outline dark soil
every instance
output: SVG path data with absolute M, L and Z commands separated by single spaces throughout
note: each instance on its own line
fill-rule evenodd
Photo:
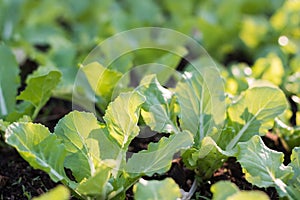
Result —
M 0 200 L 10 200 L 17 199 L 19 200 L 28 199 L 46 192 L 57 185 L 57 183 L 52 182 L 47 174 L 39 170 L 35 170 L 24 161 L 14 149 L 3 144 L 2 140 L 2 146 L 0 142 Z M 251 184 L 246 181 L 240 165 L 234 158 L 229 158 L 220 169 L 218 169 L 210 180 L 203 183 L 198 188 L 192 199 L 203 199 L 212 197 L 210 190 L 211 185 L 221 180 L 228 180 L 236 184 L 241 190 L 261 190 L 267 193 L 272 200 L 278 199 L 278 194 L 274 188 L 261 189 L 251 185 Z M 160 175 L 157 174 L 152 177 L 143 177 L 144 179 L 153 180 L 153 179 L 160 180 L 171 176 L 183 190 L 188 191 L 190 188 L 194 180 L 194 172 L 185 168 L 180 158 L 175 158 L 171 168 L 167 173 Z M 44 110 L 42 110 L 36 121 L 45 124 L 52 131 L 58 120 L 71 110 L 70 103 L 55 99 L 51 99 L 48 103 Z M 153 136 L 144 138 L 138 138 L 134 139 L 128 151 L 137 152 L 141 150 L 146 149 L 149 142 L 156 142 L 163 136 L 169 136 L 167 135 L 153 133 Z M 285 162 L 289 163 L 289 153 L 285 151 L 277 136 L 268 133 L 267 136 L 263 137 L 264 142 L 271 148 L 286 153 L 286 158 Z M 130 189 L 127 193 L 127 199 L 133 199 L 132 191 Z
M 0 199 L 11 200 L 15 200 L 30 199 L 34 196 L 37 196 L 47 191 L 57 185 L 53 182 L 51 180 L 47 174 L 39 170 L 35 170 L 29 166 L 27 162 L 23 160 L 15 150 L 9 147 L 5 146 L 0 148 Z
M 58 185 L 52 181 L 47 174 L 39 170 L 35 170 L 29 166 L 27 162 L 22 159 L 15 150 L 9 147 L 0 147 L 0 199 L 10 200 L 19 199 L 17 200 L 30 199 L 32 197 L 37 196 Z M 203 197 L 210 198 L 212 197 L 210 190 L 211 185 L 221 180 L 228 180 L 236 184 L 241 190 L 261 190 L 267 193 L 272 200 L 279 199 L 275 188 L 262 189 L 252 185 L 245 180 L 241 167 L 234 158 L 230 158 L 220 169 L 216 171 L 214 175 L 210 180 L 203 183 L 197 190 L 194 196 L 194 199 L 203 199 Z M 170 176 L 176 181 L 178 185 L 187 192 L 190 188 L 194 179 L 194 172 L 186 169 L 180 159 L 175 159 L 171 168 L 166 174 L 160 175 L 155 175 L 152 177 L 144 177 L 144 179 L 153 180 L 153 179 L 160 180 Z M 132 192 L 128 191 L 127 199 L 133 199 Z

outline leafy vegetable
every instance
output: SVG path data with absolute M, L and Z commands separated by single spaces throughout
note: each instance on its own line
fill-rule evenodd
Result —
M 111 101 L 113 90 L 117 83 L 120 78 L 121 78 L 122 74 L 119 72 L 108 69 L 104 67 L 100 64 L 96 62 L 94 62 L 87 65 L 83 66 L 81 70 L 83 71 L 89 83 L 96 95 L 103 99 L 103 105 L 100 105 L 101 108 L 104 109 L 106 108 L 107 104 Z
M 32 77 L 27 80 L 27 86 L 25 90 L 21 92 L 21 93 L 17 98 L 17 100 L 23 100 L 27 101 L 31 103 L 35 106 L 35 110 L 33 114 L 32 119 L 36 117 L 40 109 L 44 106 L 51 96 L 51 91 L 56 87 L 60 80 L 61 74 L 60 72 L 56 71 L 50 71 L 47 75 Z
M 143 199 L 150 200 L 155 200 L 162 199 L 175 200 L 179 198 L 181 196 L 180 191 L 178 186 L 174 181 L 174 180 L 170 178 L 167 178 L 159 182 L 155 180 L 149 181 L 142 179 L 140 179 L 138 183 L 134 185 L 133 190 L 135 199 L 140 200 L 145 200 Z
M 176 114 L 174 97 L 173 93 L 169 90 L 162 87 L 154 75 L 149 75 L 142 79 L 139 88 L 138 86 L 138 91 L 146 97 L 146 100 L 142 107 L 142 111 L 141 114 L 146 124 L 153 130 L 159 132 L 174 133 L 178 133 L 179 130 L 177 126 L 176 119 Z
M 7 128 L 5 135 L 7 143 L 13 146 L 19 151 L 23 158 L 29 162 L 33 167 L 46 171 L 54 181 L 61 181 L 72 189 L 82 197 L 106 198 L 113 189 L 113 185 L 109 182 L 121 181 L 117 177 L 129 182 L 127 184 L 131 185 L 141 176 L 145 174 L 150 175 L 154 173 L 164 173 L 170 168 L 173 156 L 177 151 L 188 148 L 192 144 L 193 140 L 191 134 L 185 131 L 179 133 L 163 139 L 156 144 L 150 144 L 148 150 L 143 151 L 133 155 L 126 164 L 126 153 L 129 144 L 138 133 L 139 129 L 137 125 L 139 116 L 139 110 L 144 101 L 144 97 L 136 92 L 123 93 L 108 106 L 104 119 L 107 124 L 100 125 L 93 114 L 84 112 L 73 111 L 60 120 L 55 128 L 54 133 L 50 133 L 47 128 L 39 124 L 27 123 L 24 122 L 14 123 Z M 76 181 L 72 181 L 65 173 L 64 168 L 70 169 Z M 132 179 L 125 179 L 128 173 L 133 175 Z M 137 166 L 136 164 L 141 158 L 145 161 Z
M 211 137 L 205 137 L 201 142 L 199 149 L 197 148 L 191 148 L 182 154 L 183 160 L 187 167 L 188 167 L 195 170 L 196 174 L 203 180 L 209 179 L 216 170 L 220 167 L 221 167 L 224 162 L 227 158 L 228 156 L 226 152 L 221 149 Z
M 0 58 L 1 62 L 0 67 L 0 117 L 6 116 L 9 113 L 13 112 L 15 108 L 16 103 L 15 99 L 17 94 L 17 88 L 18 90 L 20 80 L 19 79 L 19 70 L 17 62 L 13 54 L 9 48 L 3 44 L 0 44 Z
M 135 92 L 126 93 L 120 94 L 119 98 L 118 98 L 108 106 L 104 118 L 107 124 L 107 127 L 110 133 L 111 137 L 115 139 L 119 146 L 123 149 L 127 149 L 131 141 L 134 137 L 138 135 L 139 131 L 137 124 L 139 116 L 139 112 L 141 104 L 145 102 L 144 97 Z
M 283 165 L 283 153 L 277 152 L 266 147 L 262 140 L 259 136 L 253 136 L 252 139 L 246 142 L 242 142 L 238 144 L 238 148 L 237 159 L 241 164 L 246 175 L 246 180 L 255 185 L 259 187 L 268 187 L 272 186 L 277 188 L 278 191 L 281 196 L 289 196 L 286 186 L 287 182 L 293 177 L 293 170 L 291 166 L 287 166 Z
M 168 138 L 163 138 L 157 143 L 150 143 L 147 150 L 141 151 L 135 154 L 129 159 L 126 167 L 126 171 L 130 173 L 137 174 L 143 174 L 151 176 L 155 173 L 163 173 L 169 170 L 174 153 L 180 150 L 188 148 L 192 145 L 193 139 L 191 135 L 188 131 L 186 131 L 173 135 Z M 143 160 L 143 162 L 139 161 Z
M 65 173 L 64 168 L 64 161 L 67 153 L 63 144 L 58 140 L 56 135 L 50 133 L 48 129 L 44 126 L 39 124 L 34 124 L 30 122 L 28 123 L 14 123 L 9 126 L 6 130 L 5 136 L 6 138 L 6 142 L 16 148 L 22 157 L 32 166 L 37 169 L 41 169 L 48 173 L 53 181 L 62 181 L 65 183 L 69 183 L 70 188 L 74 188 L 75 184 L 69 179 Z
M 170 168 L 174 154 L 181 156 L 184 166 L 195 171 L 195 180 L 189 192 L 188 198 L 230 157 L 236 157 L 243 167 L 248 181 L 260 187 L 275 187 L 282 198 L 297 199 L 300 195 L 299 177 L 300 113 L 299 64 L 300 60 L 299 1 L 278 1 L 260 0 L 199 1 L 189 0 L 175 3 L 171 0 L 156 1 L 118 0 L 69 1 L 47 0 L 40 1 L 26 0 L 0 1 L 0 133 L 5 132 L 6 143 L 16 148 L 33 167 L 46 171 L 54 181 L 61 181 L 72 189 L 82 199 L 124 199 L 126 191 L 134 184 L 136 199 L 157 196 L 161 198 L 179 198 L 178 186 L 168 179 L 161 182 L 143 181 L 141 177 L 165 173 Z M 47 108 L 46 103 L 51 97 L 67 100 L 99 115 L 75 111 L 68 114 L 59 121 L 52 134 L 45 126 L 30 121 L 41 121 L 38 114 L 41 109 Z M 265 199 L 265 195 L 260 192 L 238 191 L 236 187 L 227 183 L 219 183 L 212 187 L 215 199 Z M 152 133 L 163 134 L 161 140 L 145 145 L 145 150 L 132 154 L 130 146 L 135 138 L 139 137 L 140 125 L 151 129 Z M 157 28 L 143 28 L 155 30 L 144 34 L 139 30 L 119 34 L 120 38 L 116 40 L 106 38 L 122 31 L 145 26 L 168 27 L 186 34 L 197 41 L 192 40 L 188 42 L 172 37 Z M 292 152 L 290 165 L 283 165 L 283 154 L 266 147 L 260 138 L 269 132 L 279 137 L 288 154 Z M 207 62 L 201 57 L 208 57 L 204 48 L 216 63 Z M 92 47 L 103 41 L 102 48 L 89 52 Z M 135 184 L 139 179 L 155 191 L 149 195 L 149 188 L 141 183 Z M 203 45 L 203 50 L 194 47 L 193 42 Z M 27 85 L 22 92 L 22 84 L 26 80 Z M 77 78 L 83 82 L 73 84 Z M 266 80 L 279 87 L 270 86 Z M 28 72 L 37 67 L 33 74 Z M 147 49 L 139 49 L 140 45 Z M 172 194 L 168 190 L 177 191 Z
M 267 195 L 264 193 L 260 191 L 240 191 L 237 186 L 232 183 L 228 181 L 220 181 L 211 186 L 211 190 L 213 194 L 213 200 L 237 200 L 241 199 L 250 200 L 257 200 L 255 199 L 267 200 L 269 199 Z
M 95 166 L 99 160 L 99 155 L 96 149 L 90 147 L 86 140 L 87 140 L 91 131 L 100 127 L 97 120 L 93 114 L 89 113 L 84 113 L 75 111 L 70 113 L 60 120 L 57 124 L 55 128 L 55 132 L 58 138 L 61 139 L 65 146 L 67 152 L 72 153 L 66 157 L 64 166 L 67 168 L 72 169 L 72 173 L 75 178 L 79 182 L 86 177 L 89 177 L 95 173 Z M 77 165 L 79 161 L 82 164 Z
M 230 150 L 240 141 L 245 141 L 249 140 L 252 136 L 258 134 L 262 135 L 266 133 L 268 129 L 272 128 L 274 122 L 274 118 L 280 114 L 286 109 L 287 105 L 285 97 L 283 92 L 277 88 L 267 87 L 255 87 L 246 91 L 239 100 L 228 108 L 228 116 L 231 122 L 234 129 L 234 133 L 225 135 L 232 138 L 221 139 L 227 143 L 226 150 Z
M 218 138 L 218 135 L 213 135 L 216 134 L 212 129 L 219 126 L 223 123 L 225 116 L 225 107 L 223 107 L 225 99 L 224 96 L 224 91 L 221 79 L 216 69 L 211 67 L 206 67 L 202 68 L 197 68 L 190 72 L 186 72 L 183 76 L 183 80 L 177 84 L 175 92 L 181 109 L 180 114 L 180 125 L 183 130 L 188 130 L 194 135 L 195 143 L 197 146 L 205 136 L 210 136 Z
M 69 190 L 65 187 L 61 185 L 57 186 L 53 189 L 52 189 L 46 193 L 41 195 L 38 197 L 33 198 L 33 200 L 50 200 L 54 199 L 61 200 L 68 200 L 70 198 L 70 194 Z
M 112 190 L 112 186 L 108 183 L 108 181 L 110 177 L 111 167 L 107 165 L 101 165 L 93 175 L 91 178 L 82 181 L 78 187 L 76 188 L 77 192 L 88 197 L 92 197 L 90 196 L 97 198 L 105 199 L 106 195 Z
M 294 176 L 293 177 L 289 182 L 289 186 L 287 187 L 288 193 L 290 193 L 291 197 L 293 194 L 293 198 L 295 199 L 299 196 L 300 192 L 299 193 L 300 185 L 299 175 L 300 171 L 300 149 L 299 147 L 295 147 L 292 152 L 291 159 L 291 163 L 288 165 L 291 166 L 294 172 Z

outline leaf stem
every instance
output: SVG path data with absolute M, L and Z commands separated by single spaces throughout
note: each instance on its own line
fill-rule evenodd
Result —
M 34 120 L 37 116 L 40 110 L 40 108 L 38 107 L 36 107 L 32 116 L 32 120 Z
M 226 147 L 226 150 L 231 150 L 237 143 L 249 127 L 250 126 L 252 121 L 254 120 L 255 116 L 251 118 L 243 127 L 238 133 L 229 143 Z
M 191 198 L 195 192 L 197 188 L 197 182 L 196 178 L 195 178 L 191 187 L 189 191 L 186 196 L 183 197 L 182 200 L 190 200 Z

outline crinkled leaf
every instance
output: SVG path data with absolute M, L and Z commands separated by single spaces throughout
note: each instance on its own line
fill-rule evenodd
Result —
M 292 184 L 299 192 L 300 190 L 300 147 L 295 147 L 292 152 L 291 159 L 291 163 L 288 165 L 291 166 L 293 168 L 294 174 L 293 178 L 289 181 L 289 184 Z
M 16 102 L 17 88 L 18 90 L 20 80 L 19 75 L 19 69 L 18 64 L 13 54 L 8 47 L 3 44 L 0 44 L 0 62 L 1 60 L 0 69 L 0 117 L 6 115 L 14 110 Z
M 46 193 L 45 193 L 38 197 L 33 198 L 33 200 L 54 200 L 52 199 L 61 200 L 69 200 L 70 198 L 70 192 L 65 186 L 61 185 L 60 185 L 58 186 L 57 186 L 53 189 L 52 189 Z
M 237 159 L 243 168 L 244 173 L 245 172 L 247 181 L 259 187 L 276 187 L 281 194 L 286 194 L 286 184 L 288 180 L 292 178 L 293 174 L 292 167 L 283 165 L 284 156 L 283 153 L 272 150 L 267 147 L 263 142 L 260 136 L 253 136 L 250 140 L 246 142 L 242 142 L 238 143 L 237 148 L 238 148 Z
M 183 130 L 189 130 L 194 136 L 196 145 L 198 145 L 202 139 L 206 136 L 213 136 L 214 132 L 212 127 L 222 124 L 225 118 L 225 100 L 224 93 L 223 82 L 219 73 L 217 69 L 209 67 L 203 67 L 205 68 L 195 69 L 191 72 L 186 72 L 183 76 L 183 80 L 177 84 L 175 92 L 181 109 L 180 116 L 180 125 Z
M 151 176 L 155 173 L 164 173 L 170 168 L 173 157 L 175 153 L 182 149 L 186 149 L 190 147 L 193 143 L 193 137 L 188 131 L 184 131 L 177 134 L 172 135 L 168 138 L 163 137 L 158 143 L 150 143 L 147 150 L 139 151 L 141 152 L 136 153 L 128 160 L 127 165 L 125 170 L 129 173 L 134 174 L 132 175 L 139 174 L 143 174 Z
M 83 178 L 90 177 L 94 173 L 95 169 L 94 162 L 97 161 L 92 158 L 100 160 L 98 151 L 98 147 L 91 148 L 86 141 L 91 131 L 100 127 L 96 118 L 92 113 L 81 112 L 77 111 L 73 111 L 61 119 L 57 124 L 55 128 L 55 133 L 58 138 L 62 139 L 67 151 L 70 152 L 65 161 L 65 167 L 71 169 L 74 176 L 79 183 Z
M 141 179 L 138 183 L 134 185 L 133 190 L 134 194 L 134 198 L 137 200 L 158 200 L 163 199 L 174 200 L 178 199 L 181 195 L 180 190 L 178 186 L 173 179 L 169 178 L 165 179 L 161 181 L 155 180 L 146 181 L 148 180 Z
M 145 101 L 143 96 L 142 96 L 136 92 L 129 92 L 127 93 L 122 93 L 111 103 L 109 105 L 106 111 L 104 118 L 106 122 L 110 135 L 116 140 L 118 144 L 122 149 L 126 149 L 129 145 L 133 138 L 137 136 L 139 132 L 139 128 L 137 125 L 141 105 Z
M 196 169 L 196 171 L 197 175 L 198 175 L 204 179 L 209 179 L 218 168 L 220 168 L 225 161 L 227 157 L 227 152 L 223 151 L 215 142 L 211 137 L 204 137 L 200 144 L 200 149 L 192 148 L 191 148 L 184 152 L 182 156 L 183 160 L 187 167 L 191 168 L 192 169 Z
M 36 110 L 33 116 L 33 118 L 35 118 L 37 114 L 38 111 L 44 106 L 51 96 L 51 93 L 53 89 L 57 86 L 60 81 L 61 73 L 57 71 L 50 71 L 48 74 L 40 76 L 29 78 L 27 81 L 27 85 L 24 91 L 22 91 L 20 95 L 16 98 L 19 100 L 23 100 L 31 102 L 36 108 Z
M 147 125 L 153 130 L 159 132 L 164 132 L 169 133 L 174 132 L 178 132 L 178 128 L 176 124 L 176 116 L 172 107 L 173 102 L 172 101 L 173 97 L 173 93 L 167 89 L 161 86 L 156 77 L 156 75 L 149 75 L 142 79 L 138 90 L 141 94 L 145 96 L 146 100 L 142 107 L 142 111 L 141 113 L 144 120 Z
M 105 163 L 99 167 L 94 175 L 88 179 L 82 181 L 76 189 L 77 192 L 88 197 L 99 197 L 104 200 L 107 194 L 107 193 L 111 191 L 112 187 L 108 181 L 110 177 L 111 171 L 111 167 L 107 165 L 106 166 Z
M 242 200 L 240 199 L 247 200 L 258 200 L 256 199 L 264 200 L 268 200 L 269 198 L 264 192 L 258 191 L 240 191 L 236 185 L 228 181 L 220 181 L 211 186 L 211 190 L 213 194 L 213 200 Z
M 20 154 L 30 165 L 36 169 L 40 169 L 48 173 L 53 181 L 57 182 L 62 181 L 69 184 L 70 187 L 74 189 L 75 183 L 69 180 L 65 173 L 64 168 L 64 161 L 66 154 L 65 146 L 57 139 L 56 135 L 50 133 L 48 129 L 42 125 L 38 124 L 28 123 L 12 123 L 6 130 L 5 137 L 8 144 L 16 148 Z
M 287 107 L 287 102 L 284 93 L 280 89 L 273 87 L 253 87 L 255 88 L 248 89 L 237 102 L 229 107 L 228 110 L 229 117 L 232 122 L 232 125 L 234 130 L 231 134 L 226 132 L 221 136 L 221 140 L 226 141 L 228 143 L 226 147 L 227 150 L 231 150 L 239 141 L 246 141 L 250 139 L 253 135 L 261 134 L 265 134 L 268 129 L 272 128 L 274 122 L 274 118 L 283 112 Z

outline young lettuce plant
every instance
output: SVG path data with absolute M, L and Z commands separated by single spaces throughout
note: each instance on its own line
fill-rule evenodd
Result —
M 8 125 L 13 122 L 18 121 L 30 121 L 35 119 L 41 109 L 46 103 L 50 99 L 53 89 L 60 83 L 61 73 L 58 71 L 49 67 L 40 67 L 33 73 L 27 77 L 26 82 L 26 88 L 17 96 L 17 91 L 20 86 L 19 67 L 15 57 L 10 48 L 1 43 L 0 48 L 0 59 L 2 62 L 0 66 L 0 118 L 0 130 L 4 132 Z M 18 104 L 17 100 L 20 101 Z
M 33 167 L 46 171 L 54 181 L 60 181 L 68 186 L 80 197 L 86 199 L 92 198 L 99 199 L 119 199 L 125 198 L 125 192 L 130 187 L 142 176 L 146 175 L 151 176 L 155 173 L 164 173 L 170 168 L 174 153 L 190 147 L 193 142 L 192 135 L 187 131 L 179 131 L 172 135 L 168 138 L 164 137 L 157 143 L 150 143 L 147 150 L 141 151 L 135 154 L 127 160 L 126 155 L 130 143 L 139 133 L 138 123 L 141 107 L 146 106 L 150 106 L 160 100 L 168 102 L 169 98 L 163 99 L 158 90 L 155 86 L 144 90 L 140 89 L 132 92 L 122 93 L 112 102 L 108 106 L 104 118 L 105 123 L 99 123 L 94 115 L 90 113 L 74 111 L 67 115 L 59 121 L 55 128 L 54 133 L 50 133 L 48 129 L 40 124 L 21 122 L 15 122 L 7 128 L 5 135 L 7 143 L 15 147 L 23 158 L 29 162 Z M 70 170 L 74 179 L 66 175 L 65 168 Z M 145 99 L 152 99 L 153 102 L 149 101 L 145 104 Z
M 124 198 L 126 190 L 130 187 L 143 175 L 151 176 L 155 173 L 164 173 L 170 168 L 174 153 L 189 148 L 194 142 L 198 145 L 205 136 L 209 135 L 213 138 L 218 138 L 217 126 L 223 123 L 225 107 L 216 107 L 212 105 L 221 105 L 225 99 L 222 86 L 222 81 L 216 69 L 208 67 L 200 70 L 195 70 L 184 73 L 183 78 L 174 91 L 168 90 L 161 86 L 154 75 L 145 76 L 140 85 L 134 92 L 121 93 L 107 108 L 104 118 L 105 124 L 99 123 L 93 114 L 75 111 L 62 118 L 55 127 L 54 133 L 50 133 L 48 129 L 42 125 L 28 122 L 15 122 L 8 127 L 5 134 L 6 142 L 16 148 L 24 159 L 28 161 L 33 167 L 46 171 L 54 181 L 60 181 L 67 185 L 80 197 L 102 199 Z M 139 152 L 126 159 L 126 154 L 130 143 L 139 133 L 138 121 L 141 114 L 145 123 L 154 131 L 171 134 L 168 138 L 164 137 L 157 143 L 150 143 L 147 149 Z M 180 110 L 180 124 L 177 123 L 178 107 L 176 97 L 182 104 Z M 69 169 L 72 173 L 72 178 L 66 175 L 65 169 Z M 210 77 L 208 85 L 204 77 Z M 196 124 L 190 121 L 196 119 Z M 190 107 L 191 103 L 197 107 Z M 218 87 L 214 84 L 217 80 Z
M 50 133 L 48 129 L 41 125 L 28 122 L 16 122 L 8 127 L 5 134 L 6 142 L 16 148 L 24 159 L 28 161 L 33 167 L 46 171 L 54 181 L 60 181 L 67 185 L 80 197 L 86 199 L 125 199 L 125 192 L 143 176 L 151 176 L 155 173 L 164 173 L 170 168 L 174 153 L 184 149 L 183 160 L 187 167 L 195 170 L 198 176 L 195 180 L 202 181 L 209 178 L 222 164 L 230 156 L 235 156 L 240 160 L 242 142 L 252 141 L 255 135 L 263 135 L 268 129 L 272 128 L 274 118 L 284 111 L 286 107 L 286 101 L 283 93 L 278 88 L 264 86 L 251 88 L 244 92 L 238 100 L 227 108 L 227 120 L 224 127 L 225 113 L 225 97 L 222 79 L 215 68 L 205 67 L 200 69 L 192 69 L 184 73 L 181 80 L 174 89 L 167 89 L 161 86 L 155 75 L 149 75 L 145 77 L 134 91 L 122 93 L 112 102 L 108 105 L 103 119 L 105 123 L 98 122 L 95 116 L 90 113 L 74 111 L 62 118 L 55 127 L 54 133 Z M 138 123 L 140 118 L 154 131 L 161 133 L 169 133 L 170 137 L 164 137 L 157 143 L 150 143 L 147 150 L 140 151 L 127 158 L 128 147 L 131 142 L 139 133 Z M 284 183 L 291 183 L 293 192 L 298 187 L 296 178 L 292 178 L 290 167 L 289 166 L 286 175 L 278 177 Z M 136 195 L 140 195 L 137 188 L 144 188 L 139 184 L 135 185 Z M 161 183 L 148 183 L 157 189 Z M 66 175 L 65 169 L 72 171 L 72 177 Z M 298 166 L 297 162 L 292 162 L 292 166 Z M 194 192 L 195 186 L 188 196 Z M 271 185 L 259 185 L 266 187 Z M 293 155 L 294 159 L 298 155 Z
M 300 192 L 300 182 L 299 177 L 300 167 L 300 163 L 299 159 L 300 155 L 300 147 L 295 147 L 292 152 L 291 159 L 291 163 L 287 166 L 283 165 L 284 154 L 270 149 L 265 145 L 260 137 L 257 135 L 252 137 L 248 142 L 242 142 L 238 143 L 237 147 L 237 151 L 235 155 L 237 157 L 237 161 L 241 164 L 247 181 L 259 187 L 275 187 L 280 197 L 287 197 L 291 200 L 295 200 L 299 198 Z
M 229 155 L 233 157 L 236 145 L 240 142 L 248 141 L 253 135 L 263 135 L 273 126 L 274 118 L 284 111 L 287 104 L 283 93 L 279 88 L 261 86 L 263 87 L 254 87 L 247 90 L 241 95 L 239 99 L 227 108 L 227 121 L 222 131 L 216 140 L 210 137 L 206 137 L 201 141 L 200 145 L 185 152 L 183 158 L 187 166 L 195 170 L 202 178 L 207 179 L 211 177 L 215 170 L 219 168 Z
M 234 184 L 229 181 L 220 181 L 211 186 L 211 190 L 213 194 L 213 200 L 229 200 L 252 199 L 269 200 L 269 198 L 264 192 L 260 191 L 242 191 Z
M 218 140 L 213 140 L 209 137 L 205 137 L 202 141 L 199 149 L 193 148 L 186 151 L 183 156 L 184 160 L 188 167 L 195 169 L 198 174 L 200 181 L 209 178 L 215 170 L 219 168 L 222 163 L 228 156 L 235 156 L 242 166 L 243 170 L 246 174 L 246 180 L 251 183 L 259 187 L 275 187 L 281 197 L 287 197 L 293 200 L 299 196 L 299 190 L 300 182 L 297 177 L 299 172 L 299 147 L 294 148 L 291 158 L 292 162 L 287 166 L 283 165 L 283 153 L 274 151 L 265 146 L 260 136 L 265 134 L 268 130 L 272 128 L 276 117 L 283 113 L 287 106 L 286 98 L 282 91 L 276 87 L 264 86 L 259 87 L 254 87 L 247 90 L 242 94 L 238 100 L 228 107 L 227 112 L 227 122 Z

